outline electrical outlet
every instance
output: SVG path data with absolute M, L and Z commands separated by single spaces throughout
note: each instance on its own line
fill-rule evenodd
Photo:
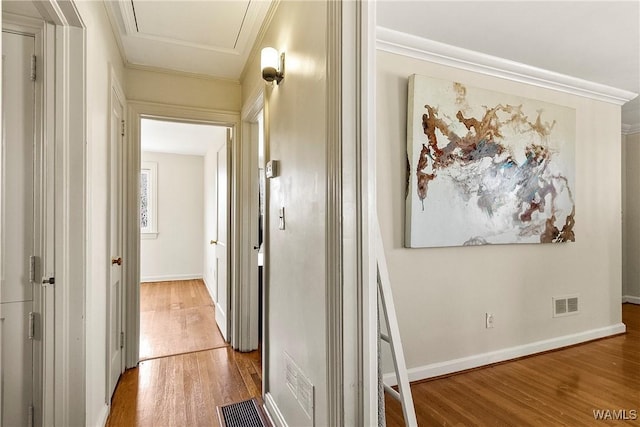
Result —
M 494 328 L 494 314 L 492 313 L 486 313 L 485 316 L 485 324 L 486 328 Z

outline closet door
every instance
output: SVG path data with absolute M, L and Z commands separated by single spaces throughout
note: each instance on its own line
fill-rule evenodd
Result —
M 35 37 L 3 30 L 2 53 L 3 115 L 2 150 L 0 168 L 1 238 L 0 263 L 1 283 L 0 289 L 1 355 L 1 426 L 27 426 L 33 423 L 33 324 L 38 317 L 29 318 L 33 309 L 33 291 L 37 265 L 31 263 L 31 256 L 35 256 L 35 188 L 37 173 L 35 166 L 35 81 L 32 77 L 32 60 L 35 48 Z

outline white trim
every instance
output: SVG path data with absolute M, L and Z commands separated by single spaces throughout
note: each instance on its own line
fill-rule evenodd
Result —
M 279 409 L 271 393 L 266 393 L 264 397 L 264 407 L 267 413 L 267 414 L 277 427 L 289 427 L 282 413 Z
M 628 295 L 622 297 L 622 302 L 624 303 L 639 304 L 640 306 L 640 297 Z
M 382 27 L 377 27 L 377 46 L 379 50 L 452 67 L 540 87 L 621 105 L 635 98 L 638 95 L 632 92 L 577 78 L 505 59 L 434 41 Z
M 375 36 L 376 38 L 377 6 L 374 2 L 359 2 L 362 4 L 361 17 L 362 27 L 360 37 L 362 41 L 361 76 L 362 81 L 360 129 L 362 144 L 361 160 L 362 164 L 362 198 L 362 207 L 363 289 L 362 293 L 363 317 L 363 383 L 364 387 L 363 400 L 363 425 L 377 425 L 379 420 L 378 359 L 378 301 L 376 255 L 377 249 L 375 245 L 378 227 L 377 216 L 376 155 L 376 130 L 377 126 L 376 99 L 376 77 L 377 61 Z
M 578 344 L 626 332 L 626 326 L 622 323 L 609 326 L 535 342 L 527 344 L 461 358 L 408 369 L 409 381 L 418 381 L 497 363 L 535 354 Z M 383 375 L 386 384 L 397 385 L 395 374 L 388 373 Z
M 203 274 L 202 280 L 205 285 L 207 291 L 212 301 L 215 303 L 214 295 L 212 289 L 207 282 L 207 281 Z M 264 371 L 263 373 L 263 388 L 264 386 Z
M 101 427 L 106 426 L 107 421 L 110 411 L 111 407 L 109 405 L 105 404 L 102 409 L 99 413 L 96 419 L 97 423 L 96 421 L 95 427 Z
M 239 256 L 238 261 L 240 278 L 237 283 L 238 287 L 232 302 L 232 329 L 231 343 L 233 348 L 240 351 L 250 351 L 258 349 L 259 343 L 259 329 L 258 258 L 257 251 L 253 248 L 258 246 L 258 228 L 259 208 L 254 205 L 254 195 L 257 205 L 258 179 L 258 117 L 264 107 L 264 85 L 259 85 L 242 107 L 241 115 L 242 119 L 240 141 L 240 166 L 242 170 L 238 177 L 238 193 L 237 206 L 239 230 L 238 237 Z M 262 354 L 265 355 L 265 343 L 263 343 Z M 266 362 L 261 366 L 266 367 Z M 263 374 L 263 379 L 267 377 Z
M 632 125 L 623 123 L 621 127 L 621 133 L 624 135 L 629 135 L 637 133 L 640 133 L 640 124 L 636 124 Z
M 343 143 L 342 126 L 343 103 L 342 88 L 343 81 L 342 68 L 342 1 L 329 1 L 327 5 L 327 19 L 328 23 L 326 45 L 327 52 L 326 63 L 326 140 L 325 163 L 326 172 L 325 203 L 325 320 L 326 342 L 326 424 L 334 426 L 344 426 L 345 393 L 343 388 L 344 380 L 344 330 L 344 301 L 343 214 L 343 173 L 342 168 L 343 156 L 342 147 Z
M 139 209 L 139 177 L 141 160 L 140 141 L 140 119 L 144 117 L 157 118 L 170 121 L 194 123 L 203 123 L 233 128 L 232 160 L 230 181 L 232 189 L 231 206 L 231 223 L 229 240 L 232 247 L 230 254 L 230 277 L 233 289 L 238 276 L 237 258 L 234 252 L 236 247 L 237 235 L 235 216 L 235 199 L 234 194 L 238 180 L 238 168 L 236 162 L 239 156 L 238 151 L 237 135 L 240 123 L 240 116 L 238 112 L 223 110 L 215 110 L 144 101 L 128 101 L 127 139 L 129 142 L 126 154 L 126 212 L 124 221 L 126 236 L 125 259 L 129 260 L 126 279 L 126 310 L 125 329 L 126 368 L 132 368 L 138 365 L 139 357 L 140 317 L 140 296 L 138 283 L 140 282 L 140 232 Z M 201 273 L 197 278 L 203 278 Z
M 193 273 L 191 274 L 179 274 L 167 275 L 149 276 L 141 277 L 140 283 L 147 282 L 156 282 L 171 281 L 188 280 L 192 280 L 203 279 L 202 273 Z
M 55 297 L 55 397 L 55 425 L 86 425 L 86 331 L 85 327 L 87 283 L 91 283 L 91 266 L 85 261 L 91 259 L 88 225 L 90 192 L 89 175 L 86 170 L 88 157 L 86 115 L 86 32 L 81 28 L 66 26 L 56 28 L 56 68 L 55 159 L 55 265 L 56 282 Z

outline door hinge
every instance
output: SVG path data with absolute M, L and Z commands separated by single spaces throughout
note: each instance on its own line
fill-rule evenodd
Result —
M 28 427 L 33 427 L 34 421 L 34 407 L 33 405 L 29 405 L 28 412 Z
M 125 120 L 121 120 L 121 136 L 125 136 Z
M 28 317 L 28 339 L 33 340 L 35 335 L 35 316 L 34 312 L 29 312 Z
M 31 81 L 36 81 L 36 56 L 34 55 L 32 55 L 31 60 L 31 76 L 30 74 Z
M 124 332 L 121 332 L 120 335 L 120 348 L 122 349 L 124 346 L 124 339 L 125 335 Z
M 29 259 L 29 279 L 32 283 L 36 281 L 37 257 L 32 255 Z

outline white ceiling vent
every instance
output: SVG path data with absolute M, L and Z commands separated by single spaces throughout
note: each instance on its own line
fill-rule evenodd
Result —
M 570 296 L 552 297 L 553 307 L 553 317 L 559 317 L 576 314 L 579 312 L 579 295 L 568 295 Z

